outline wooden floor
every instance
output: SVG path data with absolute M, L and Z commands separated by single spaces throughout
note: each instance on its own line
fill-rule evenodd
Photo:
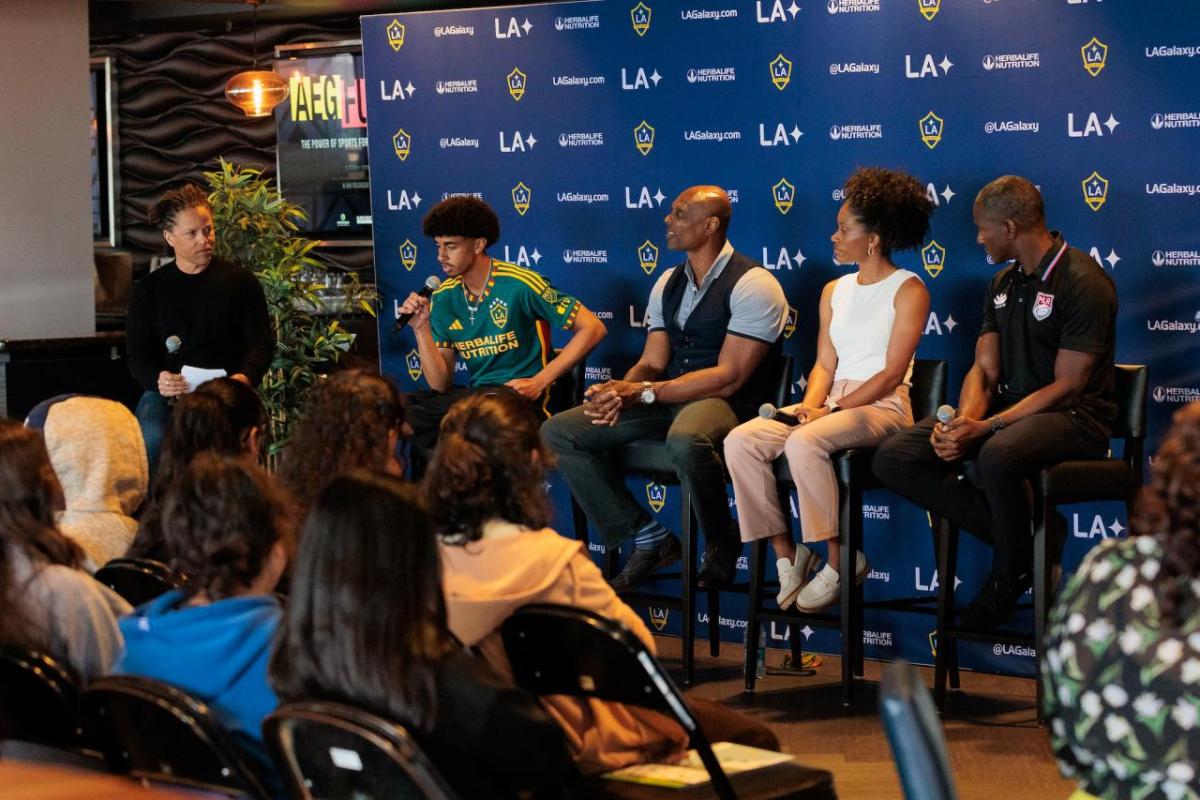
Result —
M 814 677 L 769 676 L 759 680 L 755 694 L 745 694 L 741 668 L 742 647 L 722 644 L 720 659 L 708 658 L 707 643 L 697 643 L 696 682 L 685 694 L 719 701 L 762 720 L 777 733 L 785 750 L 795 754 L 802 763 L 833 771 L 840 799 L 890 800 L 904 798 L 877 710 L 877 686 L 882 664 L 866 661 L 866 681 L 851 710 L 841 706 L 840 661 L 836 656 L 821 656 L 823 663 Z M 1033 680 L 962 672 L 962 691 L 948 696 L 944 727 L 961 800 L 986 800 L 993 798 L 1028 800 L 1065 800 L 1076 787 L 1060 777 L 1049 747 L 1047 729 L 1036 726 Z M 672 671 L 679 669 L 680 640 L 658 637 L 659 656 Z M 778 664 L 784 653 L 768 650 L 768 666 Z M 928 686 L 932 684 L 932 669 L 922 668 Z

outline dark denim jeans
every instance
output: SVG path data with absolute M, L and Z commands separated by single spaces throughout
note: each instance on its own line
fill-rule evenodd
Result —
M 146 449 L 150 479 L 152 484 L 161 450 L 163 439 L 171 417 L 172 409 L 167 399 L 156 392 L 146 391 L 136 406 L 135 415 L 140 426 Z

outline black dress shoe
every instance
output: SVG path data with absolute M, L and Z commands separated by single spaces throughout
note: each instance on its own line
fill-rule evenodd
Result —
M 713 589 L 722 588 L 731 584 L 735 575 L 737 560 L 743 550 L 740 541 L 736 543 L 728 543 L 706 546 L 701 567 L 697 574 L 696 581 L 697 587 L 703 589 Z
M 974 630 L 987 631 L 997 630 L 1011 616 L 1021 597 L 1031 586 L 1031 573 L 1026 573 L 1014 579 L 998 580 L 990 575 L 977 597 L 960 613 L 960 627 Z
M 644 581 L 656 570 L 680 559 L 682 552 L 680 543 L 674 535 L 668 535 L 657 547 L 649 549 L 635 549 L 626 562 L 621 572 L 609 581 L 611 587 L 617 593 L 629 591 Z

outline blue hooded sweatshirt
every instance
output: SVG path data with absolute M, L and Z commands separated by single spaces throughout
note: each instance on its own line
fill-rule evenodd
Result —
M 267 668 L 274 635 L 283 613 L 275 595 L 257 595 L 222 599 L 203 606 L 184 606 L 185 596 L 178 590 L 166 593 L 136 609 L 133 614 L 118 621 L 124 640 L 124 651 L 113 672 L 155 679 L 175 686 L 209 705 L 218 721 L 232 734 L 235 741 L 262 767 L 270 764 L 262 744 L 261 727 L 263 719 L 277 707 L 278 699 L 267 680 Z

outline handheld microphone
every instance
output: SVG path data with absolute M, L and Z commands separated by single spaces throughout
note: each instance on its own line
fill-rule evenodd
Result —
M 441 280 L 435 276 L 431 276 L 426 279 L 424 286 L 416 293 L 421 297 L 428 298 L 436 290 L 441 286 Z M 395 324 L 392 330 L 393 333 L 399 331 L 407 325 L 413 316 L 412 312 L 405 312 L 397 315 Z
M 177 359 L 176 357 L 181 347 L 182 342 L 179 336 L 173 334 L 165 340 L 165 345 L 168 356 L 167 361 L 170 372 L 178 372 Z
M 936 410 L 936 417 L 939 423 L 943 425 L 947 424 L 955 418 L 956 412 L 955 408 L 947 404 L 943 404 Z
M 781 411 L 771 403 L 767 402 L 761 405 L 758 412 L 759 416 L 763 419 L 776 421 L 791 426 L 797 426 L 801 424 L 800 419 L 794 415 L 786 412 Z

